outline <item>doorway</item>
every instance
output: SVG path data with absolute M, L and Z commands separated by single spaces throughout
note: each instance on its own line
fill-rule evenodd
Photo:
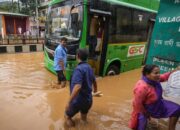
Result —
M 94 71 L 95 74 L 98 75 L 102 76 L 103 75 L 103 71 L 106 57 L 107 46 L 108 40 L 108 18 L 107 16 L 103 14 L 99 14 L 93 13 L 94 14 L 90 14 L 89 21 L 89 26 L 88 33 L 87 42 L 89 46 L 89 58 L 88 62 L 92 67 Z

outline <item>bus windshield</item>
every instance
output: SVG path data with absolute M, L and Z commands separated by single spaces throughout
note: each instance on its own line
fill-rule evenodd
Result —
M 70 2 L 68 2 L 62 5 L 60 4 L 53 6 L 49 7 L 47 23 L 47 37 L 54 37 L 59 38 L 64 37 L 68 38 L 68 40 L 72 41 L 79 40 L 80 36 L 81 36 L 82 24 L 82 6 L 74 7 L 72 9 L 72 6 Z

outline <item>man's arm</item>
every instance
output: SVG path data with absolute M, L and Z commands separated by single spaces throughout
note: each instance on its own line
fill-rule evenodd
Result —
M 81 88 L 81 85 L 80 84 L 76 84 L 73 89 L 68 102 L 66 106 L 66 112 L 69 108 L 70 103 L 73 101 L 73 100 L 78 94 Z
M 93 88 L 94 92 L 93 90 L 94 93 L 97 92 L 97 84 L 96 80 L 94 80 L 93 85 L 94 90 Z
M 62 70 L 66 69 L 64 67 L 64 63 L 63 59 L 60 59 L 59 63 L 62 68 Z
M 167 81 L 169 77 L 172 73 L 180 70 L 180 66 L 179 66 L 170 72 L 165 73 L 160 75 L 160 82 L 162 82 Z

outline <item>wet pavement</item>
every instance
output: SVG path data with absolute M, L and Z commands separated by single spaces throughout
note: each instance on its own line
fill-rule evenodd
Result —
M 98 89 L 103 92 L 103 96 L 99 97 L 94 97 L 94 103 L 92 108 L 89 113 L 88 118 L 88 124 L 83 124 L 80 120 L 79 114 L 74 117 L 76 124 L 76 128 L 67 128 L 64 124 L 64 109 L 67 101 L 69 97 L 69 91 L 68 86 L 63 89 L 53 89 L 52 87 L 56 81 L 56 76 L 51 73 L 44 68 L 43 57 L 43 53 L 38 52 L 38 53 L 5 54 L 0 55 L 0 123 L 0 130 L 64 130 L 68 129 L 75 130 L 130 130 L 127 126 L 130 115 L 131 109 L 132 90 L 135 83 L 140 77 L 141 69 L 137 69 L 132 71 L 123 73 L 117 76 L 100 78 L 97 79 L 98 83 Z M 167 130 L 167 119 L 163 120 L 153 120 L 150 122 L 148 130 Z M 179 129 L 180 124 L 178 123 L 177 127 Z

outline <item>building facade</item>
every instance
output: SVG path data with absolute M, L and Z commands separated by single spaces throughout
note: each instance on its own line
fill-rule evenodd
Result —
M 39 19 L 39 27 L 40 35 L 43 36 L 45 31 L 45 26 L 46 16 L 48 12 L 48 4 L 49 4 L 51 0 L 39 0 L 38 3 L 39 1 L 38 11 L 39 17 L 38 21 Z

